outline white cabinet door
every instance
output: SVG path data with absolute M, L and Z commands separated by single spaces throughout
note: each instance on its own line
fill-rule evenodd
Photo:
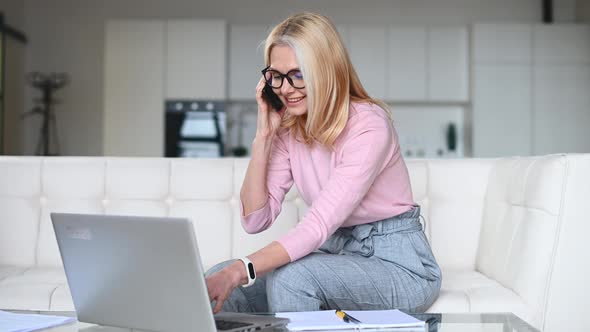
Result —
M 427 66 L 428 70 L 428 92 L 429 100 L 436 101 L 455 101 L 462 102 L 467 101 L 469 97 L 468 76 L 468 66 L 467 29 L 464 27 L 445 27 L 441 28 L 429 29 L 428 44 L 429 53 Z
M 262 76 L 261 71 L 264 66 L 264 41 L 269 31 L 266 25 L 230 25 L 229 74 L 229 98 L 233 100 L 255 100 L 255 88 L 258 81 Z
M 386 81 L 387 72 L 386 61 L 387 46 L 386 35 L 386 26 L 363 26 L 351 25 L 349 28 L 349 36 L 350 40 L 349 49 L 351 59 L 363 85 L 371 97 L 381 99 L 385 99 L 387 90 Z
M 166 71 L 165 79 L 166 85 L 165 95 L 166 99 L 201 99 L 224 100 L 226 96 L 226 22 L 221 20 L 174 20 L 166 23 L 166 31 L 165 65 Z
M 392 27 L 389 29 L 388 52 L 388 100 L 403 101 L 422 101 L 427 99 L 427 74 L 426 70 L 427 42 L 427 29 L 423 27 Z
M 533 127 L 534 135 L 534 153 L 539 154 L 573 152 L 590 152 L 590 132 L 589 128 L 590 120 L 590 25 L 558 24 L 549 26 L 539 25 L 534 26 L 534 87 L 533 98 L 535 107 Z
M 475 66 L 474 77 L 473 112 L 473 151 L 474 157 L 494 157 L 531 154 L 531 120 L 532 116 L 531 93 L 531 65 L 520 65 L 490 64 Z
M 590 152 L 590 65 L 537 65 L 535 69 L 534 80 L 535 89 L 534 94 L 534 103 L 535 107 L 534 118 L 534 154 L 541 154 L 575 152 Z
M 555 25 L 536 25 L 534 28 L 534 55 L 536 64 L 590 64 L 590 25 L 561 24 Z
M 348 25 L 336 25 L 336 28 L 339 34 L 346 49 L 349 50 L 350 48 L 350 29 Z
M 540 154 L 590 151 L 590 132 L 587 127 L 590 122 L 590 47 L 590 30 L 588 25 L 500 25 L 491 24 L 474 26 L 475 78 L 473 108 L 473 140 L 474 156 L 481 157 L 522 154 Z
M 106 156 L 149 156 L 158 157 L 164 154 L 163 146 L 164 138 L 163 80 L 164 74 L 163 62 L 164 46 L 164 21 L 109 21 L 106 25 L 104 76 L 104 94 L 103 151 Z
M 529 155 L 533 152 L 532 147 L 532 119 L 533 115 L 532 90 L 532 26 L 525 24 L 478 24 L 473 27 L 473 99 L 472 132 L 473 156 L 478 157 L 495 157 L 515 155 Z
M 533 29 L 531 24 L 478 24 L 473 26 L 473 54 L 475 64 L 523 64 L 530 65 L 532 60 L 532 37 Z

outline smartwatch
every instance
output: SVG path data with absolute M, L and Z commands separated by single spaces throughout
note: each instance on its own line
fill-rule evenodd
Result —
M 238 259 L 243 262 L 244 266 L 245 264 L 246 274 L 248 279 L 248 283 L 241 286 L 242 287 L 248 287 L 254 284 L 256 279 L 256 274 L 253 263 L 246 257 L 243 257 Z

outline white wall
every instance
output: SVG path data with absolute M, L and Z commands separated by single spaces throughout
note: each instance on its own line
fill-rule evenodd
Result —
M 20 116 L 24 110 L 24 94 L 25 52 L 26 46 L 20 42 L 8 37 L 6 40 L 5 61 L 4 109 L 4 113 L 2 121 L 3 129 L 3 145 L 2 150 L 4 154 L 21 154 L 23 149 L 23 123 Z M 22 32 L 24 27 L 24 3 L 20 0 L 0 0 L 0 11 L 4 16 L 5 24 Z
M 0 0 L 0 10 L 4 15 L 5 23 L 11 26 L 20 30 L 23 28 L 24 22 L 24 2 L 21 0 Z
M 3 137 L 3 146 L 2 153 L 8 155 L 18 155 L 23 154 L 23 138 L 24 134 L 23 121 L 21 116 L 24 111 L 25 62 L 24 60 L 26 45 L 14 39 L 8 38 L 5 45 L 5 75 L 4 96 Z
M 27 49 L 27 70 L 54 71 L 65 71 L 71 75 L 71 83 L 59 92 L 58 97 L 64 102 L 56 107 L 62 155 L 102 155 L 103 63 L 104 23 L 106 19 L 121 18 L 220 18 L 232 23 L 274 23 L 294 12 L 306 10 L 315 11 L 328 15 L 337 23 L 360 23 L 431 24 L 466 24 L 476 22 L 533 22 L 541 20 L 540 0 L 315 0 L 284 1 L 268 0 L 167 0 L 53 0 L 49 1 L 25 0 L 25 24 L 30 43 Z M 38 123 L 31 119 L 26 124 L 25 144 L 29 152 L 33 152 L 36 143 Z M 30 107 L 30 100 L 37 92 L 28 90 L 25 103 Z
M 590 23 L 590 0 L 577 0 L 577 20 L 580 22 Z

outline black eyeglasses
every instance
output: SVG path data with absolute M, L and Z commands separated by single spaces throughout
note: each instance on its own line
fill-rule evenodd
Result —
M 301 89 L 305 87 L 303 76 L 300 70 L 297 69 L 291 70 L 286 74 L 282 74 L 276 70 L 270 69 L 270 66 L 265 68 L 261 72 L 265 79 L 267 85 L 277 89 L 282 87 L 283 83 L 283 79 L 287 78 L 287 80 L 291 86 L 297 89 Z

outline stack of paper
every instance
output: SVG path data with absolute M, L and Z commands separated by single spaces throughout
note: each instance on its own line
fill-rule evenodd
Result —
M 18 314 L 2 311 L 0 311 L 0 332 L 27 332 L 39 330 L 65 324 L 75 322 L 77 318 L 68 317 L 32 314 Z
M 326 311 L 298 312 L 291 312 L 277 313 L 276 316 L 290 319 L 287 328 L 291 331 L 332 330 L 339 329 L 367 329 L 390 328 L 424 328 L 425 322 L 419 320 L 398 310 L 360 311 L 353 311 L 345 310 L 347 314 L 359 320 L 359 324 L 345 322 L 336 315 L 334 310 L 328 310 Z

